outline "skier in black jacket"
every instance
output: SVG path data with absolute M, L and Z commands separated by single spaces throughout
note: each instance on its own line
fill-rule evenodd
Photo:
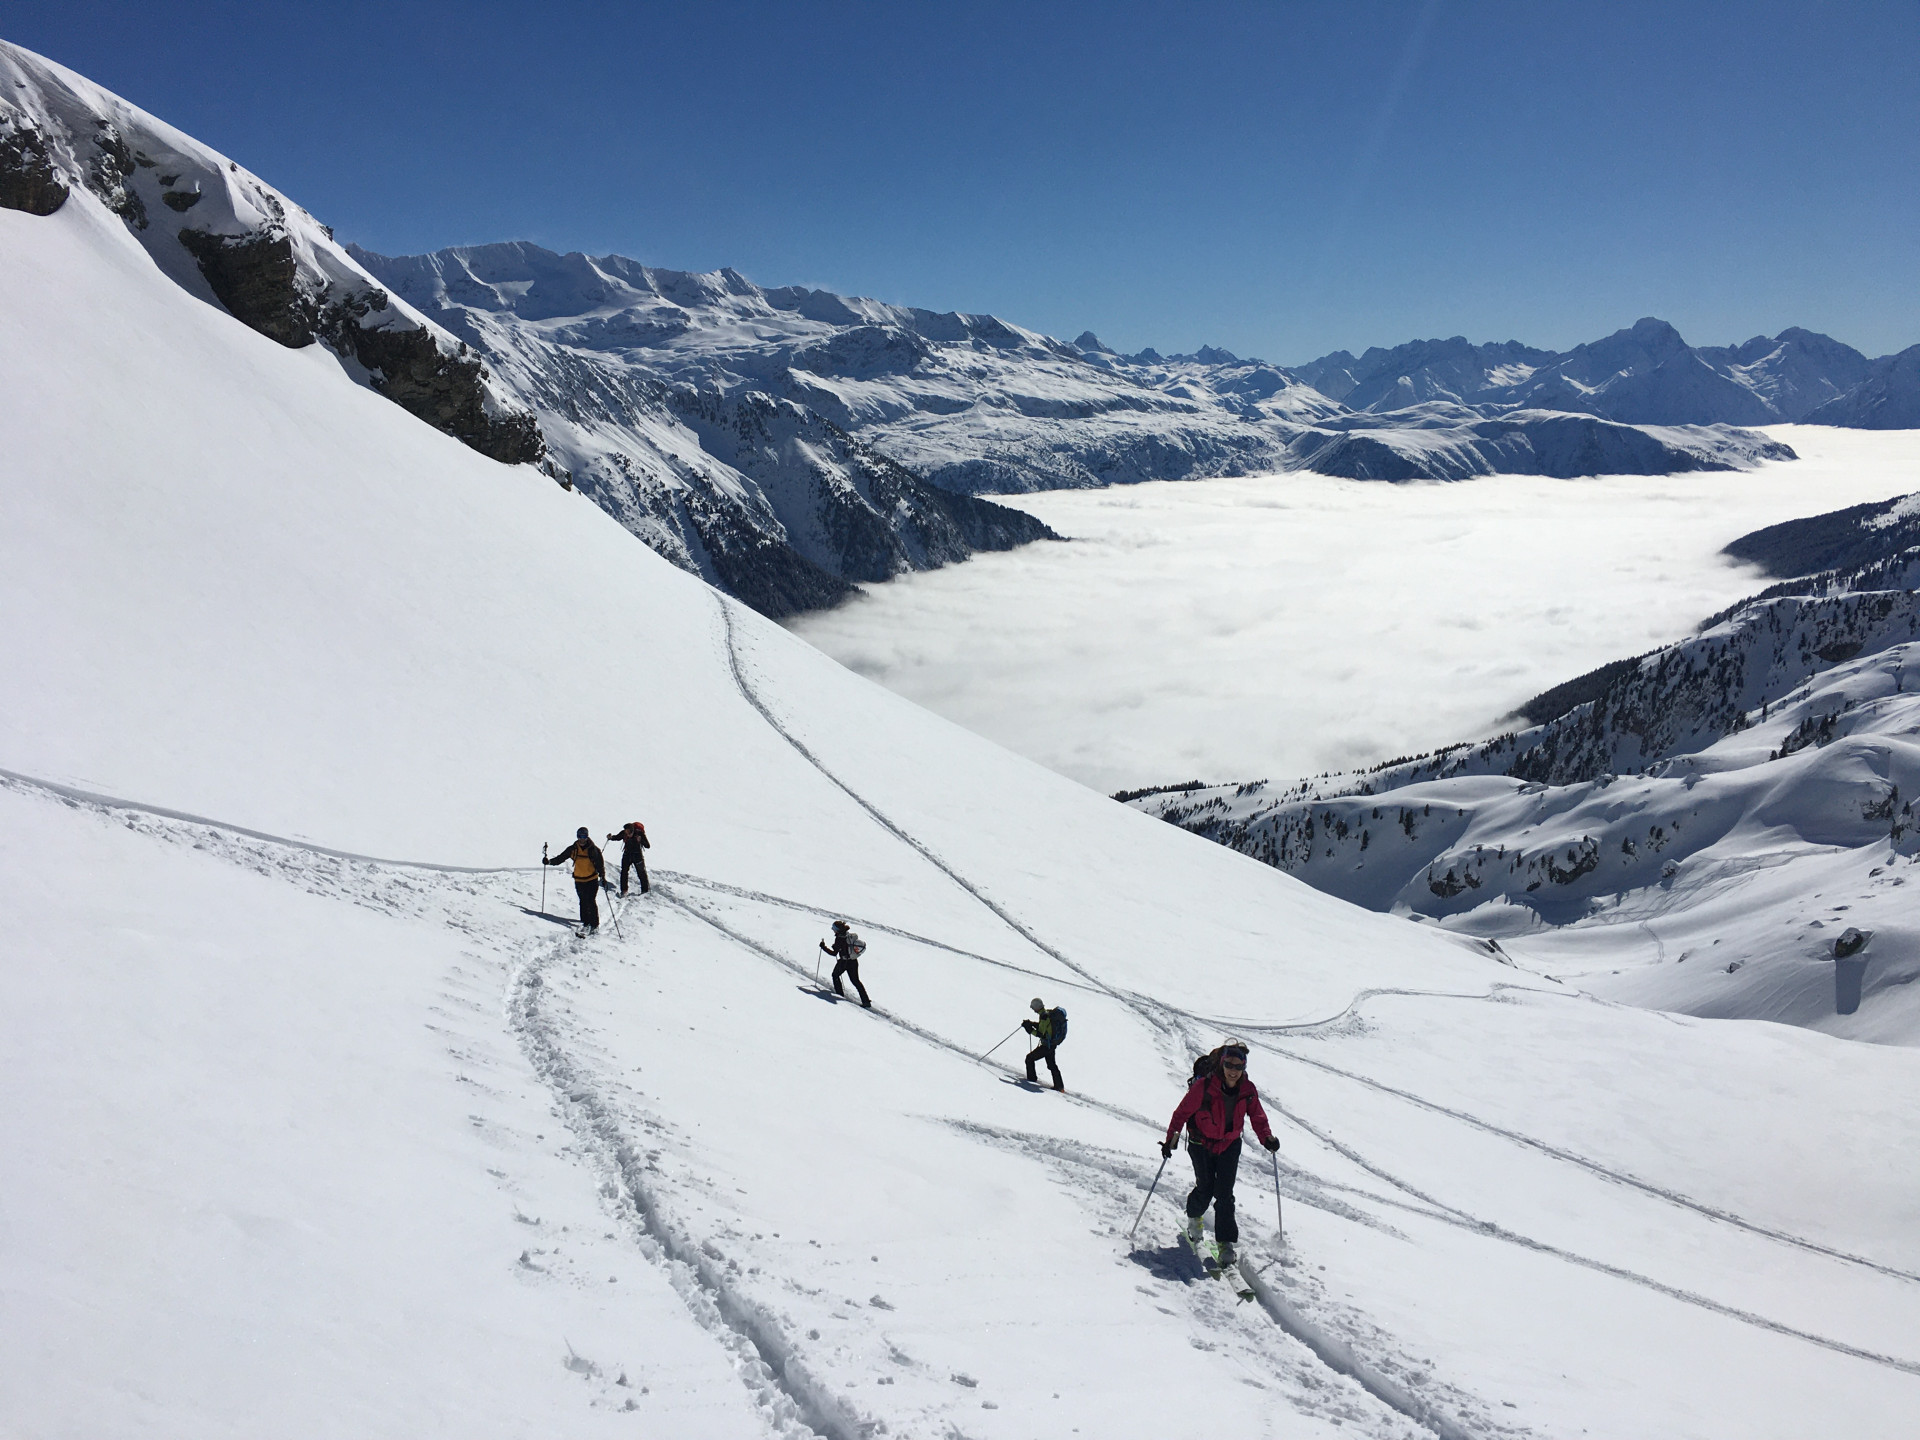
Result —
M 1049 1011 L 1040 998 L 1031 1000 L 1031 1007 L 1038 1019 L 1022 1022 L 1022 1028 L 1037 1040 L 1037 1046 L 1025 1058 L 1026 1077 L 1029 1082 L 1037 1084 L 1036 1063 L 1044 1060 L 1052 1076 L 1054 1090 L 1065 1092 L 1056 1057 L 1057 1046 L 1065 1039 L 1066 1019 L 1064 1009 L 1057 1007 Z
M 832 983 L 835 993 L 844 997 L 841 981 L 842 974 L 846 974 L 859 994 L 863 1007 L 871 1009 L 871 1001 L 859 977 L 858 960 L 865 947 L 851 931 L 846 920 L 833 921 L 834 943 L 831 948 L 821 941 L 819 949 L 837 959 L 832 974 Z
M 629 869 L 637 868 L 641 894 L 647 894 L 650 888 L 644 853 L 650 846 L 643 823 L 636 821 L 629 822 L 618 832 L 609 833 L 606 838 L 610 842 L 618 838 L 622 843 L 619 895 L 625 897 L 628 892 Z
M 581 923 L 588 933 L 596 932 L 599 923 L 597 891 L 607 885 L 603 853 L 591 840 L 587 827 L 578 828 L 576 842 L 546 860 L 548 865 L 558 865 L 569 860 L 573 862 L 573 875 L 579 900 Z

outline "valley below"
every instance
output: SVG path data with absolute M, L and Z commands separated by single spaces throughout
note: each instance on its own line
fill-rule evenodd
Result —
M 1560 479 L 1505 475 L 1452 483 L 1379 484 L 1299 473 L 1005 497 L 1067 538 L 872 587 L 839 608 L 791 620 L 790 628 L 850 668 L 1000 744 L 1104 792 L 1190 780 L 1291 782 L 1490 734 L 1532 696 L 1594 667 L 1683 638 L 1706 616 L 1770 583 L 1758 569 L 1720 555 L 1721 546 L 1758 526 L 1920 490 L 1920 432 L 1784 426 L 1769 430 L 1804 458 L 1743 472 Z

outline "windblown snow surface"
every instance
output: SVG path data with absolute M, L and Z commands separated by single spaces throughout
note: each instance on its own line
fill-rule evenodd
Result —
M 871 685 L 660 559 L 579 495 L 480 457 L 349 381 L 320 347 L 290 352 L 184 294 L 89 194 L 47 218 L 0 211 L 0 406 L 9 464 L 0 502 L 2 1008 L 0 1012 L 0 1431 L 27 1436 L 1126 1436 L 1901 1437 L 1920 1411 L 1920 1205 L 1911 1186 L 1920 1055 L 1782 1027 L 1682 1019 L 1603 1002 L 1499 964 L 1480 942 L 1363 911 L 1041 770 Z M 1240 1031 L 1282 1137 L 1283 1243 L 1264 1157 L 1242 1166 L 1246 1303 L 1172 1245 L 1184 1160 L 1171 1164 L 1129 1241 L 1191 1053 Z M 660 883 L 586 943 L 558 924 L 566 881 L 533 870 L 539 842 L 644 818 Z M 977 1060 L 1038 995 L 1070 1009 L 1065 1098 L 1010 1085 L 1012 1046 Z M 869 1014 L 813 987 L 814 940 L 842 913 L 868 937 Z

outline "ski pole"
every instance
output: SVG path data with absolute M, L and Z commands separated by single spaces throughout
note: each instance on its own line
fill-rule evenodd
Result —
M 543 841 L 542 860 L 542 889 L 540 911 L 543 917 L 546 913 L 545 908 L 545 900 L 548 865 L 548 845 Z
M 1021 1026 L 1016 1026 L 1013 1032 L 1012 1031 L 993 1047 L 990 1047 L 989 1051 L 983 1053 L 979 1058 L 983 1061 L 1002 1045 L 1012 1038 L 1014 1034 L 1018 1033 Z
M 817 988 L 820 984 L 820 969 L 825 951 L 817 945 L 816 950 L 816 961 L 815 982 Z
M 603 874 L 601 882 L 603 889 L 609 894 L 608 906 L 617 940 L 622 938 L 618 920 L 618 907 L 612 896 L 611 886 L 607 883 Z
M 1131 1240 L 1157 1187 L 1158 1181 L 1163 1173 L 1168 1160 L 1170 1156 L 1163 1154 L 1161 1165 L 1155 1176 L 1140 1210 L 1133 1225 L 1129 1230 L 1127 1238 Z
M 1277 1238 L 1284 1243 L 1284 1229 L 1279 1179 L 1277 1165 L 1277 1150 L 1270 1152 L 1270 1157 L 1272 1161 L 1276 1198 L 1276 1222 Z

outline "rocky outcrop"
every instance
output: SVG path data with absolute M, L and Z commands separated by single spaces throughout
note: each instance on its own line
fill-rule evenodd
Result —
M 289 236 L 268 231 L 236 236 L 214 235 L 202 230 L 182 229 L 177 239 L 193 256 L 217 299 L 237 320 L 290 348 L 301 348 L 314 342 L 321 300 L 303 280 Z
M 360 323 L 369 315 L 386 311 L 391 301 L 384 290 L 375 289 L 359 294 L 351 294 L 321 308 L 316 331 L 339 353 L 352 356 L 369 372 L 371 387 L 409 412 L 486 456 L 507 464 L 539 464 L 547 452 L 536 417 L 527 410 L 509 410 L 497 415 L 488 408 L 485 384 L 490 373 L 463 342 L 447 349 L 427 329 L 371 326 Z
M 410 412 L 494 459 L 515 463 L 541 460 L 545 451 L 534 416 L 508 402 L 476 355 L 403 304 L 396 304 L 335 242 L 329 229 L 258 178 L 110 93 L 28 52 L 0 42 L 0 203 L 39 215 L 53 214 L 79 188 L 120 218 L 165 274 L 258 332 L 291 349 L 323 342 L 351 363 L 346 369 Z
M 0 206 L 38 216 L 52 215 L 66 202 L 70 191 L 59 177 L 40 131 L 33 124 L 0 116 Z

